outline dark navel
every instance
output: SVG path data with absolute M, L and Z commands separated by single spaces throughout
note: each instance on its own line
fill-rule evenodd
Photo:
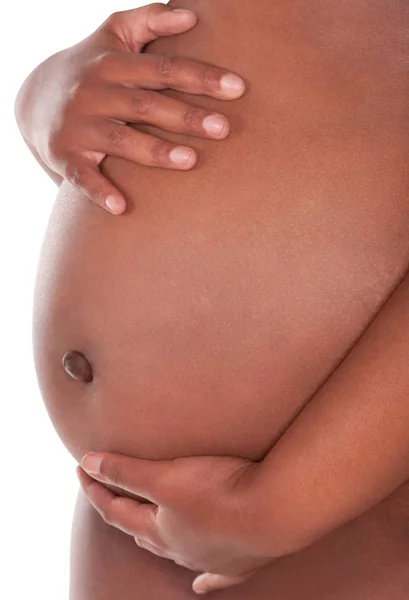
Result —
M 63 356 L 62 360 L 62 364 L 65 370 L 70 376 L 76 380 L 88 383 L 93 380 L 93 373 L 91 365 L 84 355 L 77 351 L 69 351 Z

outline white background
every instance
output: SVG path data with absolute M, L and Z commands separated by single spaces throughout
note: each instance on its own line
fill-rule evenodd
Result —
M 55 185 L 40 168 L 24 144 L 14 120 L 14 99 L 23 79 L 44 59 L 58 50 L 73 45 L 96 29 L 112 12 L 137 7 L 151 2 L 102 0 L 70 0 L 66 2 L 46 0 L 19 0 L 1 8 L 2 30 L 0 38 L 1 98 L 0 183 L 1 188 L 0 209 L 0 373 L 1 377 L 0 406 L 1 447 L 0 544 L 2 552 L 0 594 L 6 600 L 64 600 L 68 598 L 69 541 L 72 513 L 77 491 L 75 464 L 55 433 L 43 406 L 34 371 L 31 342 L 32 300 L 36 268 L 43 235 L 57 189 Z

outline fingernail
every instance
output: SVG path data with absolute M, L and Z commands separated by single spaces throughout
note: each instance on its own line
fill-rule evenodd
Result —
M 220 80 L 220 86 L 225 95 L 229 97 L 234 98 L 241 96 L 245 89 L 245 83 L 241 78 L 236 75 L 232 74 L 225 74 Z
M 190 15 L 194 14 L 193 11 L 192 11 L 188 9 L 176 8 L 171 11 L 175 13 L 187 14 Z
M 82 460 L 81 465 L 84 470 L 89 473 L 99 474 L 100 472 L 100 468 L 102 460 L 102 458 L 101 457 L 92 454 L 88 455 L 85 455 Z
M 194 11 L 178 8 L 172 10 L 172 13 L 175 13 L 179 20 L 182 18 L 182 19 L 187 21 L 192 19 L 192 17 L 196 18 Z
M 171 161 L 175 164 L 182 166 L 187 166 L 194 158 L 194 154 L 190 148 L 180 146 L 175 148 L 170 152 L 169 157 Z
M 114 214 L 119 214 L 121 213 L 123 209 L 123 205 L 122 201 L 121 201 L 115 197 L 111 196 L 107 196 L 105 203 L 108 209 Z
M 202 584 L 204 584 L 203 577 L 199 577 L 193 583 L 193 591 L 197 594 L 202 595 L 207 593 L 207 588 Z
M 210 115 L 204 119 L 202 124 L 204 129 L 209 135 L 217 137 L 223 137 L 227 133 L 228 125 L 227 119 L 219 115 Z
M 194 587 L 194 592 L 199 595 L 203 595 L 207 593 L 207 589 L 198 587 Z

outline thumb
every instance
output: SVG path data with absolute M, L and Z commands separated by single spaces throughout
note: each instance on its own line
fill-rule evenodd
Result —
M 136 52 L 140 52 L 144 45 L 162 36 L 170 36 L 184 32 L 192 28 L 197 22 L 197 17 L 193 11 L 186 9 L 173 9 L 166 5 L 158 3 L 154 3 L 140 8 L 117 12 L 112 14 L 104 24 L 104 27 L 116 36 L 125 46 L 127 51 Z
M 244 575 L 230 575 L 226 576 L 218 574 L 204 573 L 195 578 L 192 585 L 192 588 L 195 593 L 199 595 L 222 589 L 225 589 L 239 584 L 246 580 L 251 576 L 247 573 Z

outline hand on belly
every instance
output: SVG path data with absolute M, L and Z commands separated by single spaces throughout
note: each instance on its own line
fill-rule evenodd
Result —
M 230 587 L 243 582 L 272 560 L 275 556 L 267 556 L 265 548 L 257 544 L 257 535 L 262 538 L 260 531 L 269 530 L 261 522 L 256 503 L 251 503 L 248 482 L 242 475 L 257 468 L 257 463 L 243 459 L 228 457 L 208 457 L 186 458 L 169 461 L 148 461 L 107 453 L 92 453 L 85 456 L 77 472 L 82 486 L 89 500 L 106 522 L 133 536 L 138 546 L 188 569 L 204 573 L 195 579 L 193 586 L 194 592 L 201 593 Z M 118 496 L 96 481 L 114 486 L 147 499 L 151 503 L 139 503 L 134 499 Z

